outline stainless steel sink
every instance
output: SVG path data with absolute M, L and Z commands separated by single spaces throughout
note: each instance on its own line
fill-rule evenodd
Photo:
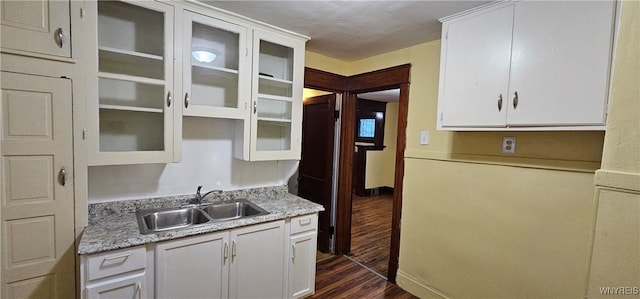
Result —
M 232 202 L 227 202 L 219 204 L 204 205 L 202 208 L 214 221 L 221 220 L 227 220 L 236 219 L 244 217 L 256 216 L 270 214 L 258 206 L 246 200 L 237 200 Z
M 216 221 L 222 221 L 269 214 L 270 213 L 247 200 L 241 199 L 241 200 L 196 206 L 170 208 L 138 211 L 136 214 L 139 228 L 142 234 L 147 234 L 207 224 Z
M 142 234 L 146 234 L 156 232 L 188 227 L 207 223 L 213 220 L 200 209 L 195 207 L 188 207 L 186 208 L 175 208 L 156 210 L 139 211 L 137 214 L 138 223 Z

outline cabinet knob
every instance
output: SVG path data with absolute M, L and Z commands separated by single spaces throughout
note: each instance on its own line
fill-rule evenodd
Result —
M 188 107 L 190 103 L 190 99 L 188 93 L 189 92 L 185 93 L 184 106 L 185 108 L 189 108 Z
M 498 98 L 497 107 L 498 105 L 498 111 L 500 112 L 502 108 L 503 101 L 503 97 L 501 93 Z
M 518 92 L 516 92 L 518 91 L 514 92 L 513 99 L 513 108 L 516 109 L 518 105 Z
M 253 113 L 255 114 L 257 111 L 257 101 L 252 104 L 254 104 L 253 107 Z
M 167 97 L 167 107 L 170 107 L 171 106 L 172 98 L 171 92 L 169 90 Z

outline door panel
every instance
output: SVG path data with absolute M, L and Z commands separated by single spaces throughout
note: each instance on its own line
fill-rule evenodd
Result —
M 2 266 L 2 298 L 28 297 L 39 298 L 72 298 L 75 294 L 74 212 L 72 169 L 73 165 L 71 110 L 71 85 L 70 80 L 2 72 L 2 96 L 0 100 L 0 111 L 2 130 L 0 169 L 1 173 L 1 200 Z
M 333 208 L 331 204 L 333 164 L 334 142 L 334 131 L 335 123 L 334 114 L 336 95 L 332 94 L 309 98 L 303 102 L 303 118 L 302 157 L 299 169 L 299 177 L 298 196 L 305 198 L 319 204 L 323 205 L 325 211 L 319 213 L 318 234 L 318 246 L 322 251 L 329 252 L 330 242 L 330 216 Z

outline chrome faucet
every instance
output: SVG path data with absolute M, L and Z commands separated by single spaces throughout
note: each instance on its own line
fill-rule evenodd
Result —
M 212 190 L 208 192 L 203 195 L 201 195 L 201 189 L 203 186 L 201 185 L 197 187 L 197 190 L 195 196 L 195 204 L 197 205 L 201 205 L 202 201 L 203 198 L 212 193 L 219 193 L 217 194 L 224 192 L 221 190 Z

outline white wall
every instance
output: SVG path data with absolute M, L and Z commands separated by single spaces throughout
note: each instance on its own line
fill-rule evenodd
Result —
M 232 158 L 232 148 L 234 127 L 235 121 L 230 120 L 184 117 L 183 124 L 182 159 L 181 163 L 134 165 L 102 166 L 89 168 L 89 203 L 187 194 L 194 193 L 198 185 L 203 185 L 203 190 L 211 190 L 215 189 L 230 190 L 286 184 L 288 179 L 297 168 L 298 161 L 278 161 L 248 162 Z

